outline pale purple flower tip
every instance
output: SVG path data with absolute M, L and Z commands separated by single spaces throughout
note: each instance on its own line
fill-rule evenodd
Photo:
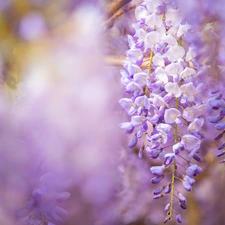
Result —
M 225 143 L 224 143 L 218 147 L 218 150 L 222 150 L 225 146 Z
M 212 116 L 208 117 L 208 121 L 212 123 L 216 123 L 223 119 L 224 118 L 220 115 L 215 115 L 217 116 Z
M 197 176 L 198 174 L 202 172 L 202 170 L 198 165 L 194 164 L 193 164 L 187 168 L 186 172 L 189 177 Z
M 142 131 L 145 132 L 148 130 L 148 126 L 146 122 L 143 122 L 142 127 Z
M 151 147 L 151 149 L 155 149 L 159 147 L 160 145 L 160 143 L 159 142 L 155 142 Z
M 154 166 L 150 168 L 150 169 L 153 174 L 154 175 L 158 176 L 162 176 L 165 168 L 165 165 L 161 165 L 163 166 Z
M 141 159 L 142 159 L 143 155 L 144 147 L 143 145 L 139 150 L 138 154 L 138 158 Z
M 214 138 L 214 140 L 218 140 L 222 138 L 224 133 L 223 131 L 222 133 L 221 133 Z
M 196 154 L 193 155 L 193 159 L 194 159 L 199 162 L 201 162 L 202 161 L 200 157 Z
M 174 155 L 175 153 L 176 155 L 180 153 L 178 152 L 184 148 L 184 147 L 181 143 L 177 143 L 175 144 L 174 144 L 172 148 L 173 148 Z
M 165 195 L 159 194 L 157 195 L 156 195 L 152 198 L 154 199 L 158 199 L 163 197 Z
M 163 191 L 165 187 L 164 186 L 159 188 L 158 188 L 155 190 L 153 192 L 154 195 L 158 195 Z
M 129 148 L 133 148 L 137 145 L 138 139 L 136 133 L 135 135 L 131 141 L 129 142 L 128 146 Z
M 156 184 L 160 182 L 164 177 L 164 175 L 160 176 L 158 176 L 151 179 L 151 182 L 152 184 Z
M 138 41 L 135 45 L 136 48 L 140 48 L 141 49 L 144 45 L 144 41 L 142 39 Z
M 179 199 L 181 201 L 179 202 L 186 203 L 186 199 L 179 191 L 178 196 Z
M 167 194 L 171 192 L 171 184 L 170 184 L 166 186 L 164 193 Z
M 215 156 L 219 157 L 225 155 L 225 151 L 219 153 Z
M 150 158 L 154 159 L 158 158 L 159 154 L 163 151 L 162 150 L 157 148 L 158 149 L 154 149 L 147 147 L 146 150 L 148 153 Z
M 215 128 L 218 130 L 224 130 L 225 128 L 225 122 L 221 122 L 217 124 L 216 123 Z
M 158 15 L 162 15 L 164 13 L 165 9 L 165 5 L 163 4 L 162 4 L 158 6 L 157 9 L 156 14 Z
M 165 206 L 164 210 L 167 211 L 168 211 L 170 207 L 170 203 L 169 203 Z
M 160 115 L 156 114 L 148 120 L 150 121 L 150 122 L 154 124 L 158 122 L 159 118 L 159 116 Z
M 224 117 L 225 115 L 225 109 L 224 107 L 220 113 L 220 116 Z
M 174 155 L 175 154 L 169 156 L 169 158 L 168 156 L 164 162 L 164 165 L 167 166 L 171 164 L 174 160 Z
M 137 138 L 141 138 L 143 134 L 143 131 L 141 130 L 140 129 L 137 133 Z
M 214 109 L 219 109 L 219 101 L 222 97 L 222 94 L 219 95 L 210 99 L 209 100 L 209 105 Z
M 182 223 L 182 218 L 180 214 L 179 214 L 177 215 L 176 216 L 176 220 L 180 223 Z
M 185 210 L 187 209 L 187 207 L 186 203 L 182 202 L 180 202 L 180 207 Z
M 183 186 L 187 191 L 191 191 L 192 189 L 192 185 L 194 184 L 195 180 L 192 178 L 188 176 L 185 176 L 182 183 L 183 183 Z
M 167 223 L 170 219 L 170 217 L 166 217 L 164 221 L 164 223 Z

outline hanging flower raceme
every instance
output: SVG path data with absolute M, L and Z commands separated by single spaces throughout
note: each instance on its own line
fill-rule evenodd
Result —
M 187 209 L 186 199 L 175 186 L 180 180 L 185 190 L 190 191 L 195 181 L 194 177 L 198 175 L 202 170 L 199 166 L 192 161 L 201 161 L 198 153 L 203 136 L 201 129 L 204 123 L 203 117 L 205 105 L 198 95 L 201 90 L 202 84 L 198 84 L 197 78 L 200 67 L 197 68 L 193 67 L 192 60 L 196 60 L 194 57 L 194 49 L 185 42 L 183 38 L 187 32 L 191 27 L 183 21 L 179 10 L 172 0 L 146 0 L 136 7 L 135 14 L 137 21 L 133 26 L 135 33 L 133 36 L 128 36 L 128 40 L 130 49 L 127 52 L 127 61 L 123 62 L 124 67 L 121 71 L 121 82 L 125 89 L 125 94 L 129 95 L 118 102 L 131 118 L 129 121 L 120 124 L 121 128 L 125 129 L 127 133 L 133 135 L 127 147 L 132 148 L 139 146 L 140 149 L 139 157 L 141 157 L 144 151 L 148 154 L 149 158 L 161 161 L 161 165 L 153 166 L 149 169 L 153 175 L 151 182 L 155 184 L 162 182 L 164 177 L 170 176 L 169 181 L 154 191 L 154 199 L 170 196 L 169 202 L 165 208 L 167 215 L 164 222 L 171 220 L 174 212 L 176 215 L 176 219 L 180 224 L 182 221 L 181 215 L 175 209 L 178 205 L 183 209 Z M 174 201 L 178 198 L 178 204 Z

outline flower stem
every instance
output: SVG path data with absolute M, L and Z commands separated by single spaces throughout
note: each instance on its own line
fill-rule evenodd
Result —
M 150 52 L 149 60 L 148 71 L 149 76 L 150 75 L 152 63 L 153 57 L 153 51 Z M 145 90 L 145 94 L 148 98 L 149 96 L 149 91 L 147 86 L 146 84 Z
M 175 175 L 177 167 L 175 159 L 174 159 L 172 172 L 171 185 L 171 194 L 170 205 L 169 214 L 171 219 L 172 219 L 173 207 L 174 192 L 175 190 Z M 178 138 L 178 127 L 176 123 L 174 126 L 174 143 L 176 143 Z M 179 105 L 179 100 L 177 97 L 176 100 L 175 108 L 178 109 Z
M 150 52 L 149 61 L 148 70 L 148 74 L 150 74 L 151 70 L 152 63 L 153 57 L 153 51 Z

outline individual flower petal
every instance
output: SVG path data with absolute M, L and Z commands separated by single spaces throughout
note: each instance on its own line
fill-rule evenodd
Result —
M 195 120 L 189 124 L 188 129 L 189 132 L 198 131 L 201 129 L 204 123 L 204 118 L 195 118 L 197 119 L 193 119 Z
M 197 147 L 197 149 L 200 145 L 200 140 L 194 136 L 189 134 L 185 135 L 182 136 L 181 144 L 184 144 L 182 145 L 186 148 L 184 149 L 191 150 Z
M 136 20 L 145 19 L 149 14 L 147 10 L 144 6 L 137 6 L 135 10 L 135 14 Z
M 170 34 L 166 35 L 163 39 L 163 41 L 165 41 L 168 45 L 172 45 L 173 46 L 177 45 L 177 40 Z
M 168 105 L 164 99 L 164 98 L 157 94 L 151 93 L 150 99 L 153 105 L 158 106 L 156 107 L 166 106 L 167 108 Z
M 176 154 L 179 154 L 179 151 L 184 149 L 182 148 L 184 147 L 183 144 L 182 144 L 178 142 L 179 143 L 174 144 L 172 148 L 173 148 L 173 152 Z
M 160 15 L 156 15 L 154 12 L 153 14 L 151 14 L 147 17 L 145 22 L 147 26 L 148 25 L 149 27 L 153 27 L 151 26 L 158 28 L 162 26 L 163 24 L 163 22 Z
M 148 78 L 149 77 L 147 73 L 142 72 L 134 74 L 134 81 L 141 86 L 145 86 Z
M 169 93 L 173 95 L 173 96 L 177 98 L 180 97 L 181 93 L 181 90 L 177 83 L 168 82 L 165 86 L 165 90 Z
M 156 195 L 152 198 L 154 199 L 158 199 L 163 197 L 165 195 L 159 194 L 157 195 Z
M 191 107 L 188 107 L 183 110 L 183 118 L 190 122 L 194 120 L 196 118 L 203 114 L 206 108 L 206 104 L 202 104 L 198 105 L 195 105 Z
M 134 49 L 129 49 L 127 52 L 127 54 L 128 60 L 139 65 L 141 65 L 141 64 L 143 60 L 143 52 L 139 49 L 138 49 L 132 48 Z
M 158 53 L 153 56 L 153 60 L 152 61 L 155 66 L 164 67 L 165 65 L 165 63 L 163 57 L 162 58 L 161 54 Z
M 216 123 L 215 128 L 218 130 L 224 130 L 225 128 L 225 122 L 221 122 L 217 124 Z
M 224 133 L 224 131 L 218 135 L 214 138 L 214 140 L 218 140 L 222 138 Z
M 180 76 L 182 79 L 186 79 L 191 76 L 193 76 L 197 73 L 196 72 L 194 69 L 187 67 L 182 71 L 182 74 L 181 72 Z
M 186 203 L 186 199 L 179 191 L 178 195 L 178 199 L 179 197 L 180 202 Z
M 189 84 L 185 84 L 180 87 L 181 93 L 186 96 L 186 97 L 189 102 L 193 102 L 194 101 L 194 97 L 197 93 L 196 89 L 193 84 L 192 82 L 187 83 Z
M 186 203 L 180 202 L 179 204 L 182 209 L 186 210 L 187 208 L 187 207 Z
M 149 157 L 154 159 L 158 158 L 159 154 L 163 151 L 162 150 L 158 148 L 154 149 L 155 148 L 149 148 L 151 147 L 147 146 L 146 151 L 148 152 L 149 156 Z
M 146 109 L 150 109 L 150 104 L 149 100 L 145 94 L 144 96 L 140 96 L 136 98 L 134 103 L 138 106 L 141 106 L 145 108 Z
M 225 155 L 225 151 L 221 152 L 220 152 L 215 156 L 219 157 Z
M 187 168 L 186 172 L 189 177 L 197 176 L 198 174 L 202 172 L 202 170 L 198 165 L 194 164 L 193 164 Z
M 163 68 L 159 67 L 157 67 L 155 71 L 155 75 L 157 79 L 160 83 L 166 84 L 168 81 L 168 77 Z
M 182 47 L 178 45 L 174 45 L 176 46 L 170 46 L 169 50 L 167 51 L 166 55 L 170 62 L 174 62 L 181 58 L 185 55 L 185 49 Z
M 135 105 L 131 99 L 127 98 L 123 98 L 121 99 L 120 99 L 118 103 L 119 103 L 124 110 L 129 114 L 127 115 L 132 115 L 136 112 L 136 108 Z
M 150 170 L 153 174 L 154 175 L 158 176 L 162 176 L 165 168 L 165 165 L 161 165 L 163 166 L 154 166 L 150 168 Z
M 151 48 L 149 49 L 153 48 L 154 45 L 160 42 L 160 33 L 156 31 L 151 31 L 153 32 L 148 33 L 145 38 L 144 43 L 145 41 L 145 47 L 147 48 Z
M 165 70 L 168 75 L 171 76 L 175 76 L 175 75 L 177 76 L 178 74 L 178 77 L 183 70 L 183 67 L 181 63 L 182 62 L 175 62 L 177 63 L 172 63 L 166 66 Z
M 225 148 L 225 143 L 224 143 L 218 147 L 218 150 L 223 150 L 221 149 Z
M 181 113 L 178 109 L 172 108 L 165 110 L 164 118 L 166 123 L 170 123 L 168 124 L 174 123 L 177 118 L 181 116 Z
M 135 135 L 131 140 L 128 145 L 129 148 L 134 148 L 137 144 L 138 140 L 137 135 Z
M 156 195 L 160 194 L 164 189 L 166 187 L 162 186 L 164 187 L 157 188 L 157 189 L 153 191 L 153 194 Z
M 165 194 L 169 194 L 170 193 L 172 188 L 171 189 L 171 184 L 170 184 L 168 185 L 167 185 L 164 192 Z
M 124 92 L 129 93 L 130 93 L 138 91 L 140 93 L 142 91 L 142 87 L 138 84 L 135 82 L 131 81 L 126 87 L 126 91 Z
M 127 130 L 132 130 L 133 128 L 133 124 L 132 126 L 131 122 L 124 122 L 120 124 L 119 123 L 120 128 Z
M 131 120 L 131 124 L 135 127 L 137 127 L 143 124 L 143 122 L 147 121 L 146 120 L 146 117 L 142 116 L 132 116 Z
M 165 207 L 165 209 L 163 210 L 168 211 L 170 208 L 170 203 L 168 203 Z
M 180 214 L 177 214 L 176 216 L 176 220 L 180 223 L 182 223 L 182 218 Z
M 156 184 L 160 182 L 164 177 L 164 175 L 160 176 L 158 176 L 151 179 L 151 182 L 152 184 Z
M 207 118 L 209 122 L 213 123 L 217 123 L 223 119 L 223 115 L 222 117 L 220 114 L 215 116 L 210 116 Z

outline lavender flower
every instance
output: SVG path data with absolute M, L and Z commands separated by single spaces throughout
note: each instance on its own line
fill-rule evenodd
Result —
M 154 184 L 161 182 L 165 175 L 165 171 L 169 170 L 172 172 L 170 182 L 154 191 L 154 200 L 165 196 L 160 192 L 166 187 L 165 194 L 171 194 L 169 213 L 164 222 L 172 218 L 175 190 L 175 179 L 179 176 L 177 171 L 184 169 L 179 167 L 186 160 L 187 164 L 186 175 L 178 178 L 183 180 L 183 185 L 186 190 L 190 191 L 194 182 L 193 176 L 198 175 L 202 170 L 198 165 L 190 163 L 192 159 L 201 161 L 196 153 L 200 149 L 201 140 L 204 136 L 201 132 L 204 122 L 203 116 L 205 107 L 205 103 L 200 98 L 201 86 L 196 79 L 201 68 L 191 66 L 196 56 L 194 49 L 185 42 L 185 36 L 192 27 L 181 19 L 179 8 L 173 6 L 173 1 L 166 1 L 160 0 L 156 2 L 152 1 L 145 1 L 136 7 L 135 14 L 137 22 L 132 25 L 135 30 L 134 35 L 128 37 L 130 48 L 127 53 L 127 62 L 124 63 L 125 69 L 122 73 L 122 83 L 125 88 L 125 93 L 129 93 L 131 97 L 121 99 L 119 102 L 130 117 L 130 123 L 126 122 L 123 127 L 127 126 L 127 130 L 131 130 L 136 134 L 127 145 L 130 147 L 136 147 L 138 138 L 138 144 L 142 146 L 141 149 L 145 149 L 150 159 L 158 159 L 163 161 L 161 166 L 153 166 L 149 169 L 155 177 L 150 181 Z M 129 71 L 127 65 L 136 65 L 137 70 Z M 186 208 L 186 201 L 182 200 L 180 204 L 182 208 Z M 182 222 L 181 216 L 177 215 L 177 221 Z M 126 82 L 124 82 L 124 74 L 126 74 Z M 130 125 L 133 124 L 134 131 Z M 221 101 L 219 105 L 224 105 Z M 223 124 L 221 124 L 221 129 L 223 128 Z M 189 158 L 185 159 L 187 154 Z

